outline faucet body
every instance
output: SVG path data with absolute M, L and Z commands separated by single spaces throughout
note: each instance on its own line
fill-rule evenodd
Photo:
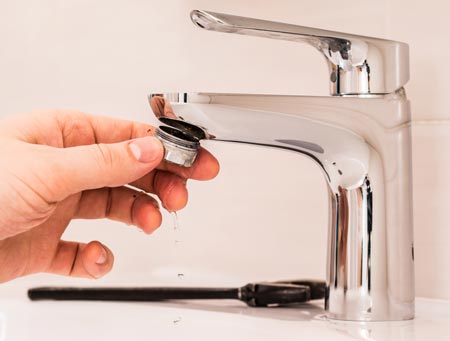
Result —
M 372 321 L 381 320 L 401 320 L 414 318 L 413 226 L 412 218 L 410 109 L 403 90 L 390 95 L 367 97 L 313 97 L 223 94 L 188 94 L 166 95 L 166 99 L 172 99 L 171 108 L 154 113 L 159 117 L 178 115 L 178 118 L 205 128 L 214 141 L 252 144 L 288 150 L 307 156 L 318 164 L 323 173 L 328 186 L 329 200 L 329 222 L 327 256 L 327 291 L 325 305 L 328 316 L 335 319 Z
M 326 180 L 329 196 L 329 222 L 327 256 L 327 288 L 325 307 L 328 317 L 336 319 L 366 321 L 393 320 L 406 320 L 414 317 L 414 260 L 413 237 L 410 110 L 403 88 L 409 78 L 408 47 L 405 43 L 355 35 L 204 11 L 193 11 L 190 18 L 198 27 L 208 30 L 300 42 L 311 45 L 323 55 L 329 68 L 331 97 L 315 97 L 221 94 L 183 94 L 150 95 L 150 104 L 155 114 L 163 123 L 188 122 L 203 128 L 205 138 L 220 141 L 252 144 L 288 150 L 307 156 L 318 164 Z

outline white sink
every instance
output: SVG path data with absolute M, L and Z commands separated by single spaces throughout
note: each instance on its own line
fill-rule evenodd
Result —
M 3 291 L 0 300 L 0 341 L 47 340 L 184 340 L 292 340 L 408 340 L 448 340 L 450 336 L 450 302 L 417 298 L 416 309 L 416 319 L 411 321 L 366 323 L 331 321 L 324 318 L 322 307 L 317 304 L 306 304 L 290 308 L 250 308 L 239 302 L 229 301 L 204 301 L 157 303 L 72 302 L 54 302 L 50 301 L 30 302 L 22 290 L 14 290 L 8 298 Z

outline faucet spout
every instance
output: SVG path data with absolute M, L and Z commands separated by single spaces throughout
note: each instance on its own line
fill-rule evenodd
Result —
M 327 254 L 327 290 L 325 308 L 329 317 L 337 319 L 366 321 L 411 319 L 414 315 L 414 284 L 412 230 L 410 130 L 409 104 L 402 90 L 390 95 L 367 98 L 317 97 L 216 94 L 177 94 L 153 95 L 149 97 L 154 114 L 162 121 L 166 118 L 182 120 L 197 125 L 205 131 L 205 138 L 217 141 L 252 144 L 287 150 L 306 156 L 318 164 L 324 175 L 329 191 L 329 224 Z

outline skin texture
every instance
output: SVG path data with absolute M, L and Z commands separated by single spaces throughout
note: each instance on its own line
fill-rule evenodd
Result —
M 111 271 L 114 260 L 112 251 L 96 240 L 87 244 L 61 240 L 61 236 L 72 219 L 96 219 L 107 218 L 136 226 L 149 234 L 160 226 L 162 218 L 158 201 L 148 193 L 156 195 L 164 208 L 170 211 L 178 211 L 187 205 L 188 193 L 186 186 L 187 179 L 206 180 L 214 178 L 219 170 L 219 163 L 208 151 L 201 149 L 193 166 L 186 168 L 163 162 L 163 146 L 153 135 L 154 127 L 145 124 L 91 115 L 70 111 L 47 111 L 11 117 L 0 122 L 0 228 L 0 283 L 33 273 L 44 272 L 77 277 L 98 278 Z

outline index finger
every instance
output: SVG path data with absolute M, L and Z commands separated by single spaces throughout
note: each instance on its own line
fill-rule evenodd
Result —
M 209 180 L 214 178 L 218 173 L 220 168 L 218 160 L 208 151 L 204 148 L 200 148 L 197 155 L 196 159 L 194 163 L 191 167 L 185 167 L 177 165 L 173 163 L 167 162 L 162 162 L 157 168 L 161 170 L 167 171 L 175 174 L 181 177 L 186 179 L 203 180 Z
M 62 129 L 65 146 L 76 146 L 81 144 L 85 144 L 88 139 L 90 144 L 95 143 L 115 143 L 142 137 L 154 134 L 155 129 L 152 125 L 133 121 L 102 116 L 93 115 L 77 112 L 67 112 L 59 118 Z M 71 134 L 72 130 L 76 133 Z
M 146 136 L 153 133 L 155 128 L 148 124 L 101 116 L 92 115 L 78 111 L 62 110 L 51 110 L 49 111 L 36 111 L 31 114 L 23 115 L 17 115 L 6 120 L 2 128 L 5 129 L 8 135 L 25 142 L 62 148 L 65 147 L 72 147 L 100 143 L 115 143 Z

